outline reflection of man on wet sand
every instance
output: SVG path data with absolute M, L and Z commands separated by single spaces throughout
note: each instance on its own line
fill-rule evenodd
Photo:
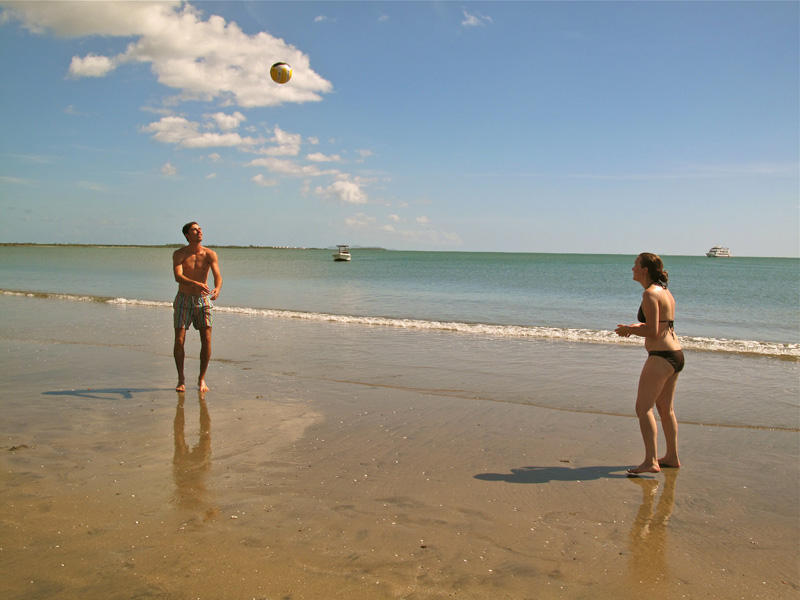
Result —
M 185 355 L 184 346 L 186 331 L 191 323 L 200 333 L 201 344 L 200 363 L 200 373 L 198 379 L 198 390 L 207 391 L 208 387 L 205 381 L 205 376 L 211 354 L 211 337 L 212 317 L 210 300 L 216 299 L 221 289 L 222 279 L 217 254 L 212 250 L 201 245 L 203 236 L 201 227 L 195 221 L 185 224 L 182 230 L 189 244 L 173 252 L 173 266 L 174 278 L 180 287 L 173 303 L 175 336 L 174 349 L 174 357 L 179 379 L 175 391 L 185 391 L 184 360 Z M 207 285 L 209 269 L 213 275 L 215 288 L 211 290 Z
M 210 459 L 211 453 L 210 417 L 203 393 L 199 391 L 200 423 L 199 442 L 190 450 L 185 438 L 184 394 L 180 394 L 174 422 L 174 444 L 173 473 L 176 486 L 176 500 L 179 505 L 185 508 L 197 508 L 203 506 L 205 491 L 205 478 L 210 468 L 211 463 Z

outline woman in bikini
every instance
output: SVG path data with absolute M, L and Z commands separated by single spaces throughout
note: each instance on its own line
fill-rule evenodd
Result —
M 626 337 L 633 335 L 644 337 L 648 357 L 642 369 L 639 381 L 636 403 L 636 411 L 645 447 L 645 459 L 639 466 L 629 469 L 628 473 L 632 474 L 660 472 L 661 468 L 676 468 L 680 466 L 677 447 L 677 436 L 678 428 L 673 405 L 675 390 L 678 376 L 684 365 L 684 356 L 674 329 L 675 299 L 667 289 L 668 277 L 660 257 L 650 253 L 643 253 L 638 256 L 632 269 L 634 278 L 644 289 L 638 316 L 639 323 L 628 325 L 618 325 L 615 331 L 619 336 Z M 654 405 L 658 410 L 666 440 L 666 453 L 661 459 L 657 459 L 657 426 L 653 411 Z

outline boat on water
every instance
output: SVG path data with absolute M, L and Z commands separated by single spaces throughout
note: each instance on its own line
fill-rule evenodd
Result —
M 337 245 L 337 251 L 333 255 L 333 259 L 338 262 L 345 261 L 350 261 L 351 257 L 349 245 Z
M 729 248 L 721 246 L 713 246 L 706 254 L 707 257 L 730 257 L 732 256 L 730 252 Z

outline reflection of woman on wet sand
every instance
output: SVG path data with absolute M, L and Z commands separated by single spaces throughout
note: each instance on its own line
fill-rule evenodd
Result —
M 667 576 L 666 544 L 667 540 L 666 529 L 674 507 L 675 489 L 678 471 L 665 472 L 664 487 L 657 505 L 655 503 L 659 485 L 658 480 L 647 478 L 630 478 L 629 480 L 642 488 L 642 502 L 630 533 L 630 575 L 636 583 L 646 575 L 648 581 L 658 580 Z
M 644 337 L 648 357 L 641 371 L 636 402 L 636 411 L 645 448 L 645 459 L 639 466 L 627 470 L 631 474 L 635 474 L 660 471 L 662 467 L 679 467 L 677 444 L 678 426 L 674 411 L 673 402 L 678 376 L 684 365 L 684 356 L 674 330 L 675 300 L 667 288 L 668 275 L 659 256 L 649 253 L 643 253 L 638 256 L 632 269 L 634 278 L 644 289 L 638 316 L 639 324 L 618 325 L 615 331 L 619 336 L 626 337 L 633 335 Z M 666 453 L 661 459 L 657 459 L 657 428 L 653 410 L 654 405 L 658 410 L 666 440 Z
M 204 479 L 210 468 L 211 445 L 210 426 L 210 417 L 203 392 L 198 392 L 200 412 L 200 428 L 198 444 L 190 450 L 185 440 L 184 427 L 185 423 L 184 412 L 184 393 L 179 396 L 174 423 L 174 445 L 173 474 L 176 486 L 176 500 L 179 505 L 186 508 L 199 508 L 203 503 L 203 496 L 205 492 Z

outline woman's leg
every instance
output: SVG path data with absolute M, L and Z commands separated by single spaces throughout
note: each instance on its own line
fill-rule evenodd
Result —
M 666 454 L 658 460 L 660 467 L 667 467 L 676 468 L 680 466 L 680 462 L 678 458 L 678 444 L 677 440 L 678 432 L 678 425 L 674 410 L 674 398 L 678 375 L 677 373 L 673 373 L 673 375 L 667 379 L 656 401 L 656 405 L 660 418 L 666 441 Z
M 643 367 L 640 377 L 636 403 L 636 411 L 645 448 L 645 459 L 639 466 L 628 470 L 630 473 L 634 474 L 660 471 L 657 458 L 657 433 L 656 422 L 653 409 L 667 381 L 674 370 L 670 364 L 661 357 L 653 356 L 647 359 Z

